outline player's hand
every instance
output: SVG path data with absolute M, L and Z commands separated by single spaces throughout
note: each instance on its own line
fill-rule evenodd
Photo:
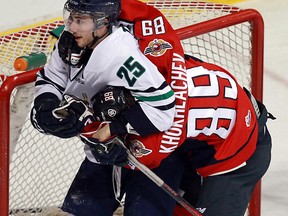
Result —
M 78 135 L 82 130 L 87 122 L 89 122 L 93 115 L 82 101 L 80 102 L 75 99 L 71 99 L 71 96 L 64 97 L 65 102 L 64 105 L 59 107 L 60 101 L 55 95 L 55 97 L 45 98 L 35 100 L 34 106 L 31 112 L 31 119 L 32 125 L 42 133 L 51 134 L 58 137 L 63 138 L 70 138 Z
M 98 163 L 105 165 L 109 165 L 124 166 L 128 164 L 128 156 L 126 147 L 124 146 L 124 142 L 122 138 L 117 136 L 112 136 L 107 139 L 100 142 L 98 139 L 93 137 L 94 132 L 99 132 L 108 123 L 99 123 L 95 122 L 97 123 L 93 123 L 98 128 L 91 130 L 93 131 L 88 132 L 84 132 L 79 135 L 81 141 L 89 146 L 92 153 Z M 87 128 L 89 125 L 86 127 L 86 131 L 88 131 Z
M 104 87 L 102 90 L 92 97 L 93 111 L 95 118 L 99 121 L 112 121 L 119 118 L 120 116 L 132 106 L 136 103 L 134 98 L 131 94 L 129 90 L 124 88 L 125 87 L 109 86 Z
M 92 137 L 97 139 L 101 142 L 102 142 L 109 139 L 111 136 L 110 128 L 109 127 L 109 123 L 106 123 L 94 133 Z
M 80 59 L 83 53 L 83 49 L 79 48 L 75 39 L 75 38 L 71 32 L 64 30 L 61 35 L 59 39 L 58 45 L 58 49 L 59 55 L 64 62 L 72 66 L 78 66 Z

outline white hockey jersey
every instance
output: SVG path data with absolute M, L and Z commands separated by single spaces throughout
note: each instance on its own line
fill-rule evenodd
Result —
M 128 110 L 125 114 L 129 124 L 141 135 L 145 135 L 159 131 L 164 131 L 171 127 L 175 113 L 175 97 L 173 91 L 158 70 L 156 66 L 149 61 L 142 53 L 139 48 L 136 39 L 124 28 L 121 27 L 113 29 L 113 33 L 99 43 L 93 51 L 87 63 L 80 68 L 71 67 L 63 62 L 58 53 L 57 45 L 51 56 L 50 60 L 45 68 L 38 73 L 37 79 L 35 87 L 36 91 L 36 97 L 41 94 L 47 92 L 53 93 L 62 101 L 62 94 L 69 94 L 86 101 L 91 104 L 91 98 L 98 92 L 107 85 L 118 86 L 122 86 L 130 90 L 133 96 L 139 101 L 139 108 Z

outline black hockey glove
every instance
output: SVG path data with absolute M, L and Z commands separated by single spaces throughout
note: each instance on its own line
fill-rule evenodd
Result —
M 71 66 L 76 67 L 78 66 L 83 51 L 84 50 L 79 47 L 78 47 L 77 43 L 73 34 L 68 31 L 64 30 L 61 35 L 59 39 L 58 45 L 58 49 L 59 55 L 63 61 Z
M 103 142 L 101 142 L 97 139 L 92 137 L 93 132 L 84 132 L 79 135 L 79 136 L 82 142 L 88 145 L 89 146 L 92 153 L 98 163 L 105 165 L 109 165 L 124 166 L 128 164 L 128 156 L 126 147 L 124 146 L 124 142 L 122 138 L 118 136 L 112 136 Z M 99 127 L 101 127 L 101 123 Z
M 31 116 L 30 116 L 32 124 L 37 130 L 43 133 L 50 134 L 62 138 L 70 138 L 77 135 L 81 132 L 84 127 L 85 123 L 90 121 L 93 116 L 92 114 L 83 102 L 76 101 L 75 99 L 70 99 L 70 96 L 64 96 L 65 104 L 59 108 L 60 100 L 55 95 L 48 93 L 35 99 L 34 106 L 31 111 Z
M 115 120 L 121 116 L 121 114 L 127 110 L 136 103 L 134 98 L 131 94 L 129 90 L 122 87 L 111 86 L 107 86 L 93 97 L 92 98 L 93 110 L 95 118 L 99 121 L 110 121 Z

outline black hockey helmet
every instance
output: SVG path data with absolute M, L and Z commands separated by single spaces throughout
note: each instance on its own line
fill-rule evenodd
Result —
M 67 1 L 64 6 L 64 15 L 66 10 L 70 13 L 82 14 L 91 15 L 94 19 L 96 29 L 101 27 L 104 25 L 113 25 L 118 17 L 121 11 L 121 0 L 67 0 Z M 107 18 L 109 23 L 103 21 Z

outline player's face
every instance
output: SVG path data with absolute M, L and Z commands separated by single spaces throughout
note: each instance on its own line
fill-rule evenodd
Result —
M 107 32 L 107 27 L 105 26 L 95 29 L 95 24 L 92 17 L 88 15 L 84 15 L 74 14 L 76 15 L 71 14 L 68 19 L 67 26 L 70 32 L 72 32 L 79 47 L 83 48 L 89 46 L 93 41 L 95 36 L 101 37 L 103 35 Z

